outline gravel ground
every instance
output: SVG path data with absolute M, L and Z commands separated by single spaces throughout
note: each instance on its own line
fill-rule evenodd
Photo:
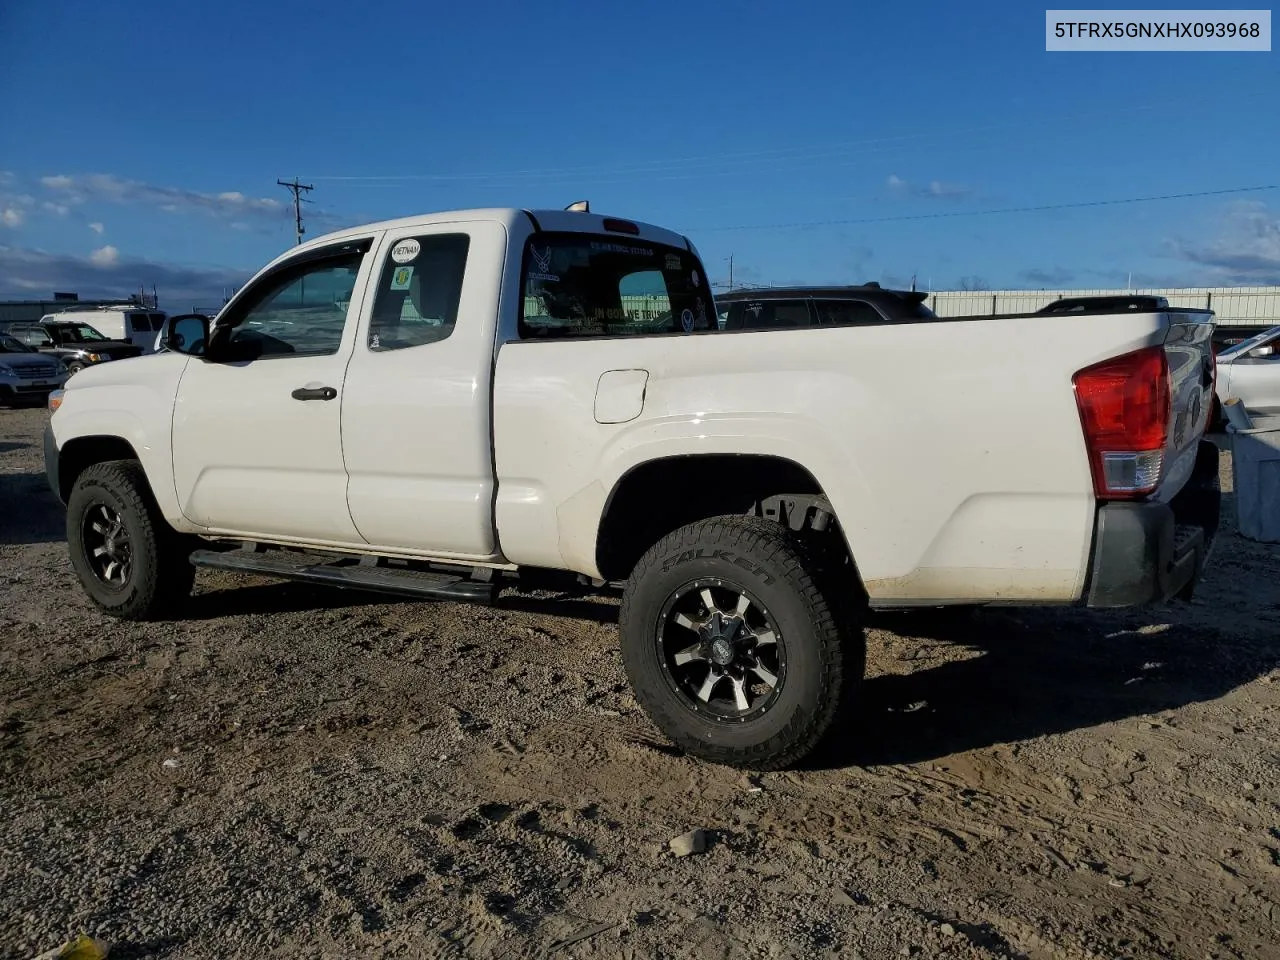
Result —
M 616 647 L 616 602 L 545 595 L 508 595 L 494 608 L 384 600 L 204 571 L 184 621 L 130 626 L 96 615 L 75 582 L 66 555 L 60 507 L 44 487 L 40 447 L 43 410 L 0 410 L 0 958 L 27 958 L 83 931 L 112 945 L 111 957 L 894 957 L 1019 958 L 1274 957 L 1280 937 L 1280 669 L 1280 549 L 1244 541 L 1228 526 L 1195 602 L 1107 615 L 1072 610 L 884 615 L 871 621 L 869 675 L 856 716 L 803 771 L 752 776 L 682 758 L 658 737 L 626 688 Z M 695 827 L 708 831 L 706 852 L 677 859 L 667 841 Z

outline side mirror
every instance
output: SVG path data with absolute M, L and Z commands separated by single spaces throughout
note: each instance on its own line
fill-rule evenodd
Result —
M 162 344 L 165 349 L 192 356 L 203 356 L 209 335 L 210 321 L 208 317 L 198 314 L 171 316 L 166 320 L 162 336 Z

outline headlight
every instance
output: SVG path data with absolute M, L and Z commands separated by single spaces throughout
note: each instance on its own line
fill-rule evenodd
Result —
M 13 369 L 7 364 L 0 364 L 0 375 L 10 376 L 14 375 Z
M 48 403 L 48 409 L 50 413 L 54 412 L 60 407 L 65 391 L 62 389 L 57 389 L 49 392 Z

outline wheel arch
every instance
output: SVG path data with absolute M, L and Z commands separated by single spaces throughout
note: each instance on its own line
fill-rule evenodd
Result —
M 676 528 L 715 516 L 756 514 L 798 528 L 791 515 L 795 509 L 806 515 L 814 505 L 834 517 L 828 496 L 812 472 L 796 461 L 775 454 L 676 454 L 647 460 L 632 466 L 618 478 L 605 499 L 596 536 L 595 553 L 596 568 L 607 582 L 625 579 L 646 550 Z M 837 522 L 834 530 L 844 551 L 852 558 L 853 548 Z
M 94 434 L 72 438 L 64 443 L 58 453 L 58 475 L 59 493 L 63 503 L 67 502 L 78 478 L 86 469 L 96 464 L 113 460 L 134 460 L 141 463 L 141 458 L 131 442 L 119 436 Z M 146 477 L 145 465 L 142 474 Z M 148 487 L 151 481 L 147 477 Z

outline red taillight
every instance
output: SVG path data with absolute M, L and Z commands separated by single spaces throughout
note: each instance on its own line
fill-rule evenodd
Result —
M 1149 347 L 1077 371 L 1073 379 L 1078 407 L 1085 436 L 1096 495 L 1103 499 L 1135 499 L 1151 494 L 1161 483 L 1171 412 L 1171 399 L 1168 362 L 1163 347 Z

